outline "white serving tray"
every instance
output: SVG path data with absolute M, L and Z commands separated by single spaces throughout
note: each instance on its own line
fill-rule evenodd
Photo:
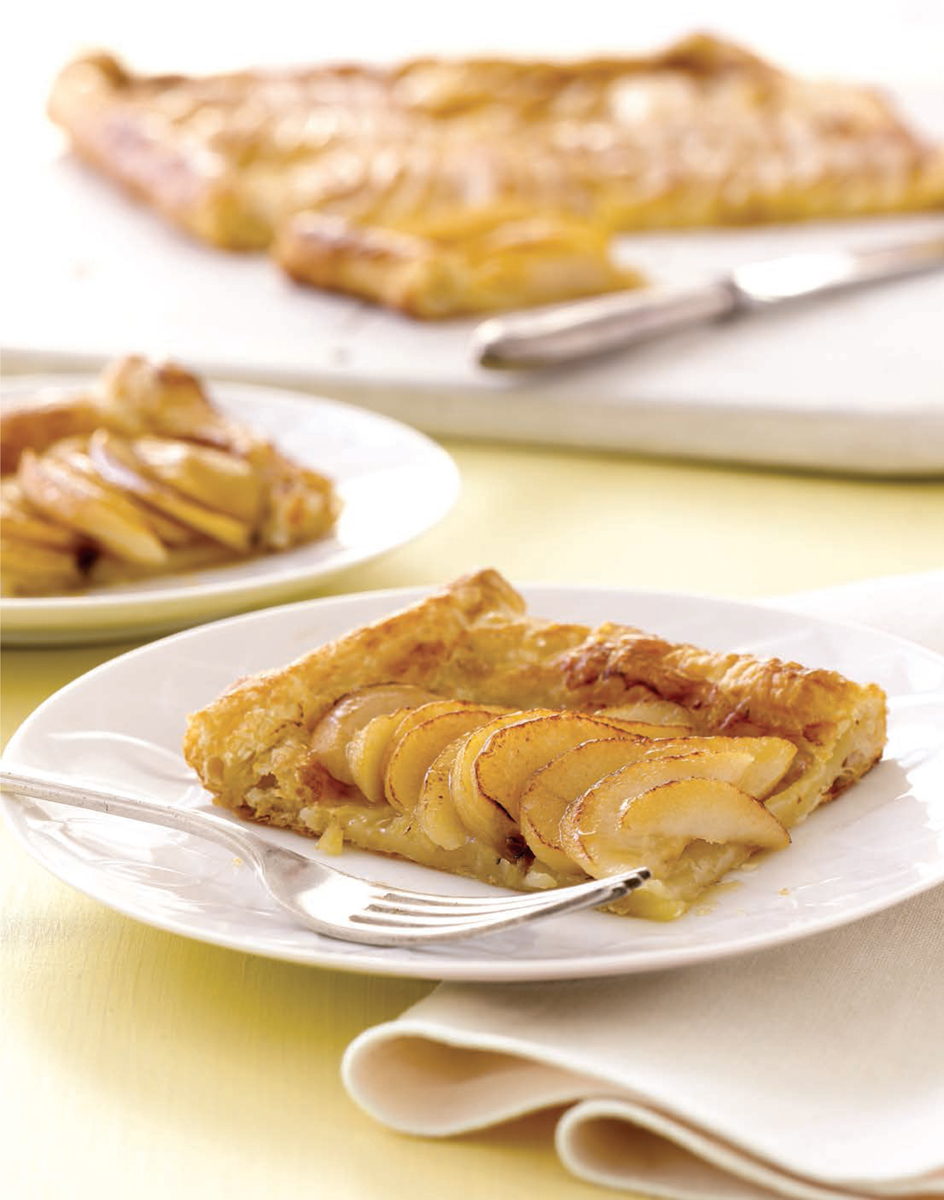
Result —
M 418 323 L 358 302 L 291 285 L 264 256 L 221 253 L 192 241 L 67 157 L 38 162 L 2 199 L 5 228 L 23 233 L 8 240 L 1 314 L 7 370 L 81 369 L 130 350 L 170 356 L 213 375 L 299 387 L 362 404 L 439 435 L 491 438 L 859 473 L 926 475 L 944 473 L 944 271 L 740 321 L 699 329 L 631 352 L 549 373 L 497 374 L 473 366 L 466 346 L 473 322 Z M 693 280 L 752 259 L 819 247 L 868 245 L 944 233 L 944 213 L 859 221 L 635 236 L 622 239 L 620 253 L 661 281 Z M 944 133 L 944 93 L 913 99 L 923 124 Z

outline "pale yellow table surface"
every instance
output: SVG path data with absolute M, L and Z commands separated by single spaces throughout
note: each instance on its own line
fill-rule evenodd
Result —
M 552 1118 L 544 1114 L 492 1132 L 438 1143 L 390 1134 L 356 1110 L 341 1087 L 337 1068 L 344 1048 L 361 1029 L 395 1016 L 429 990 L 430 984 L 309 969 L 212 948 L 145 927 L 74 892 L 35 865 L 4 830 L 0 835 L 3 875 L 2 1176 L 4 1195 L 20 1200 L 42 1197 L 257 1199 L 261 1197 L 425 1198 L 590 1197 L 605 1193 L 566 1177 L 551 1149 Z M 560 452 L 450 444 L 463 476 L 463 495 L 450 517 L 420 540 L 334 582 L 331 593 L 440 582 L 478 565 L 496 565 L 514 580 L 657 587 L 747 597 L 805 589 L 878 574 L 940 567 L 944 540 L 944 484 L 848 481 Z M 127 646 L 8 651 L 3 657 L 3 726 L 6 739 L 44 696 Z

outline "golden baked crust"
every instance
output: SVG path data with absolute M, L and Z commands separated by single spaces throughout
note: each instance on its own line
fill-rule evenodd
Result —
M 652 56 L 566 62 L 416 59 L 391 68 L 342 66 L 279 72 L 246 72 L 202 78 L 134 76 L 108 55 L 88 56 L 66 67 L 53 86 L 49 109 L 80 155 L 181 227 L 212 244 L 254 250 L 278 243 L 277 257 L 296 279 L 362 294 L 424 316 L 482 309 L 482 291 L 445 306 L 423 299 L 418 284 L 391 287 L 389 255 L 364 254 L 388 229 L 426 239 L 419 274 L 434 291 L 465 251 L 458 244 L 507 227 L 534 220 L 579 222 L 603 236 L 620 229 L 683 227 L 903 211 L 944 205 L 944 149 L 923 143 L 880 94 L 864 87 L 799 80 L 730 43 L 699 34 Z M 327 244 L 292 223 L 299 213 L 335 217 L 368 233 Z M 497 308 L 517 303 L 514 273 L 506 291 L 492 292 Z M 539 299 L 560 299 L 563 274 L 548 271 L 553 284 Z M 586 270 L 577 272 L 576 295 L 587 288 Z
M 592 629 L 527 616 L 523 600 L 497 572 L 486 570 L 462 579 L 413 606 L 319 648 L 287 666 L 240 681 L 189 720 L 183 753 L 216 801 L 253 818 L 312 834 L 339 827 L 352 843 L 509 886 L 530 887 L 535 880 L 533 859 L 519 838 L 507 849 L 470 834 L 448 850 L 431 842 L 410 814 L 367 799 L 358 787 L 334 774 L 317 734 L 338 701 L 378 684 L 410 685 L 451 700 L 518 711 L 559 710 L 610 720 L 633 701 L 684 709 L 689 731 L 674 730 L 673 755 L 713 737 L 719 749 L 790 743 L 775 789 L 764 801 L 768 812 L 787 828 L 855 781 L 881 757 L 885 736 L 885 700 L 880 688 L 855 684 L 833 672 L 744 655 L 711 653 L 614 624 Z M 749 855 L 750 847 L 695 842 L 674 859 L 670 872 L 629 899 L 627 911 L 662 917 L 678 915 L 707 886 Z M 566 881 L 560 872 L 541 866 L 541 885 Z
M 459 238 L 438 238 L 378 227 L 358 226 L 343 218 L 310 212 L 298 214 L 284 225 L 273 246 L 274 257 L 293 279 L 327 289 L 355 295 L 421 318 L 432 319 L 520 308 L 639 286 L 643 279 L 635 272 L 618 267 L 610 258 L 608 238 L 600 231 L 567 218 L 534 217 L 507 223 Z
M 0 566 L 5 593 L 40 594 L 203 566 L 300 544 L 327 535 L 337 518 L 339 502 L 329 478 L 294 463 L 254 431 L 229 420 L 214 407 L 196 377 L 173 363 L 157 364 L 132 356 L 113 363 L 86 394 L 55 394 L 5 407 L 0 417 L 3 456 L 0 495 L 4 528 Z

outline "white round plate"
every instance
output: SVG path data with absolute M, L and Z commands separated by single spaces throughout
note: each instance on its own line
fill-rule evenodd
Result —
M 944 658 L 910 643 L 872 630 L 820 621 L 770 607 L 679 595 L 604 589 L 539 587 L 525 589 L 532 613 L 594 624 L 610 618 L 718 650 L 741 650 L 836 669 L 859 681 L 878 681 L 891 701 L 886 759 L 862 781 L 796 829 L 792 846 L 732 875 L 716 896 L 675 922 L 655 923 L 593 912 L 544 920 L 507 932 L 430 948 L 372 948 L 322 937 L 296 924 L 270 902 L 248 866 L 238 863 L 228 850 L 160 828 L 117 818 L 4 797 L 3 809 L 16 835 L 35 858 L 64 881 L 124 913 L 164 930 L 262 955 L 331 968 L 436 979 L 533 980 L 620 974 L 672 967 L 776 945 L 863 917 L 944 881 Z M 412 589 L 316 600 L 237 617 L 179 634 L 112 660 L 74 682 L 41 705 L 15 734 L 4 757 L 5 766 L 67 773 L 71 778 L 199 809 L 210 804 L 178 754 L 187 713 L 210 701 L 237 676 L 283 664 L 334 636 L 397 609 L 422 594 Z M 444 894 L 484 894 L 487 886 L 377 855 L 345 849 L 339 865 L 349 873 Z M 316 855 L 315 843 L 292 833 L 259 828 L 259 836 Z
M 454 504 L 459 492 L 459 474 L 451 457 L 429 438 L 400 422 L 347 404 L 275 388 L 215 382 L 208 387 L 215 403 L 231 418 L 257 428 L 299 462 L 331 476 L 345 505 L 335 531 L 330 537 L 290 550 L 228 565 L 60 596 L 1 599 L 0 608 L 3 642 L 10 644 L 58 644 L 109 641 L 161 633 L 259 605 L 298 597 L 308 587 L 413 539 L 441 520 Z M 4 400 L 32 396 L 44 388 L 72 388 L 89 384 L 89 377 L 50 376 L 17 378 L 3 384 Z

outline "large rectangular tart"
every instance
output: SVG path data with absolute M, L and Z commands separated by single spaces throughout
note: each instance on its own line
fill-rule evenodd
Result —
M 853 683 L 835 672 L 734 653 L 713 653 L 613 623 L 594 628 L 530 617 L 521 597 L 497 571 L 485 570 L 460 579 L 416 604 L 319 647 L 292 663 L 239 681 L 188 720 L 184 754 L 217 802 L 255 820 L 320 837 L 320 848 L 337 854 L 345 843 L 496 884 L 525 889 L 559 886 L 645 864 L 653 879 L 617 906 L 620 912 L 663 919 L 679 916 L 710 886 L 757 851 L 788 847 L 790 828 L 854 783 L 880 759 L 885 741 L 885 696 L 878 686 Z
M 109 55 L 88 55 L 66 66 L 54 83 L 48 108 L 79 156 L 179 227 L 212 244 L 235 249 L 268 249 L 291 277 L 311 285 L 346 292 L 427 318 L 520 307 L 637 285 L 641 279 L 611 258 L 607 236 L 618 230 L 701 227 L 934 209 L 944 204 L 944 149 L 914 129 L 885 96 L 867 86 L 802 79 L 724 40 L 695 34 L 654 54 L 561 62 L 530 59 L 414 59 L 394 66 L 351 65 L 248 71 L 203 77 L 134 74 Z

